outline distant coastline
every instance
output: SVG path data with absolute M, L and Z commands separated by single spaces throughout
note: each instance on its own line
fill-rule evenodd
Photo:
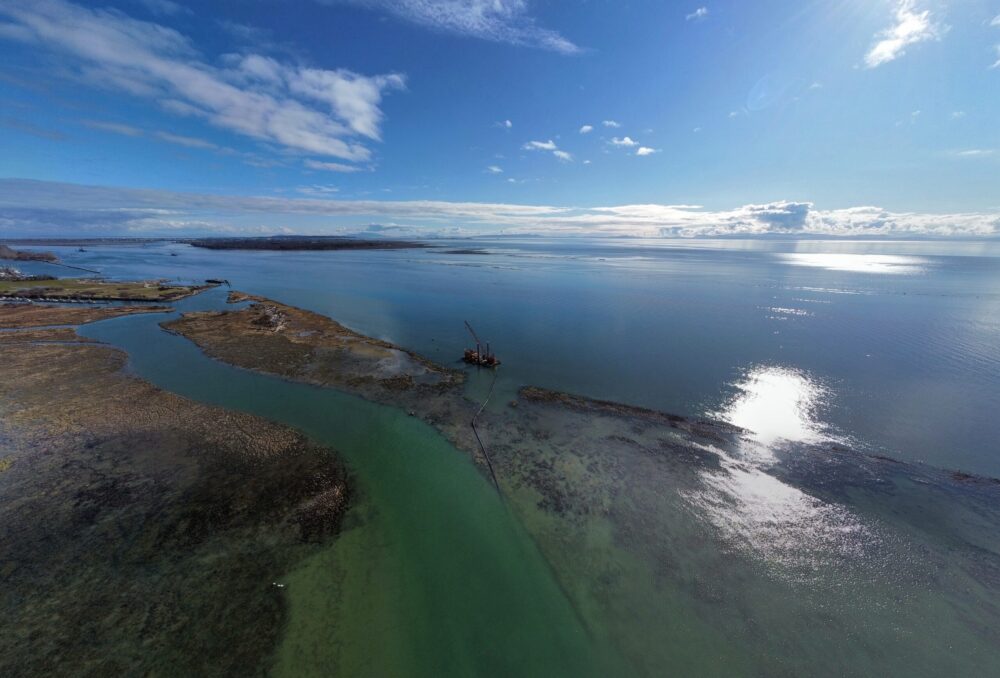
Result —
M 177 241 L 196 247 L 218 250 L 258 250 L 281 251 L 314 250 L 365 250 L 388 249 L 412 249 L 429 247 L 425 244 L 411 241 L 397 240 L 377 240 L 361 239 L 337 236 L 280 236 L 274 237 L 229 238 L 208 238 Z
M 20 251 L 12 248 L 4 244 L 0 244 L 0 259 L 19 261 L 39 261 L 52 263 L 57 262 L 57 258 L 55 254 L 48 252 Z
M 133 245 L 139 246 L 163 243 L 178 243 L 206 249 L 221 250 L 251 250 L 266 251 L 349 250 L 412 249 L 434 247 L 430 244 L 409 240 L 381 239 L 370 239 L 345 236 L 261 236 L 257 237 L 155 238 L 108 237 L 104 238 L 6 238 L 0 246 L 0 258 L 15 258 L 13 254 L 18 252 L 10 246 L 95 247 L 104 245 L 121 246 Z M 29 259 L 44 261 L 56 261 L 55 255 L 49 253 L 31 252 L 19 252 Z M 13 255 L 8 257 L 2 253 L 6 250 Z

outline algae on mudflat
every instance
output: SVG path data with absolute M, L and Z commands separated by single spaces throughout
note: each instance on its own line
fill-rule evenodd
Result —
M 287 616 L 279 578 L 336 536 L 351 493 L 347 473 L 335 455 L 288 428 L 248 415 L 199 404 L 163 391 L 125 372 L 126 354 L 101 344 L 65 341 L 68 328 L 52 330 L 25 330 L 31 333 L 59 332 L 60 342 L 23 341 L 6 344 L 0 367 L 0 442 L 5 452 L 0 480 L 0 570 L 5 580 L 0 605 L 5 631 L 0 637 L 0 674 L 262 675 L 266 673 Z

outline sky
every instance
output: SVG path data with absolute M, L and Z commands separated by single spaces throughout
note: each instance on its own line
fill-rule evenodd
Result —
M 312 233 L 392 235 L 558 234 L 666 237 L 784 235 L 1000 238 L 1000 0 L 761 0 L 757 2 L 647 0 L 107 0 L 96 2 L 0 0 L 0 237 Z

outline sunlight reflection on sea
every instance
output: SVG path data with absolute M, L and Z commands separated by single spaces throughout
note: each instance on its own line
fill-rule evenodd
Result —
M 780 366 L 758 366 L 750 370 L 735 385 L 737 392 L 716 416 L 746 430 L 743 443 L 737 451 L 728 452 L 716 447 L 704 448 L 719 456 L 722 467 L 703 471 L 701 488 L 686 494 L 686 499 L 735 548 L 780 569 L 782 577 L 805 578 L 818 566 L 846 559 L 858 559 L 879 540 L 847 507 L 824 501 L 784 482 L 767 471 L 776 461 L 775 450 L 787 444 L 817 444 L 835 439 L 816 414 L 829 390 L 802 371 Z
M 826 253 L 781 253 L 776 256 L 781 261 L 790 265 L 823 268 L 827 270 L 877 274 L 910 275 L 921 273 L 925 271 L 930 262 L 924 258 L 912 256 L 865 254 Z

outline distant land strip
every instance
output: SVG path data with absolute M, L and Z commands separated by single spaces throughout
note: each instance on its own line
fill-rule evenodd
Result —
M 305 250 L 353 250 L 426 248 L 426 244 L 411 241 L 397 240 L 374 240 L 350 238 L 338 236 L 280 236 L 274 237 L 231 238 L 208 238 L 177 241 L 197 247 L 220 250 L 275 250 L 282 251 Z

